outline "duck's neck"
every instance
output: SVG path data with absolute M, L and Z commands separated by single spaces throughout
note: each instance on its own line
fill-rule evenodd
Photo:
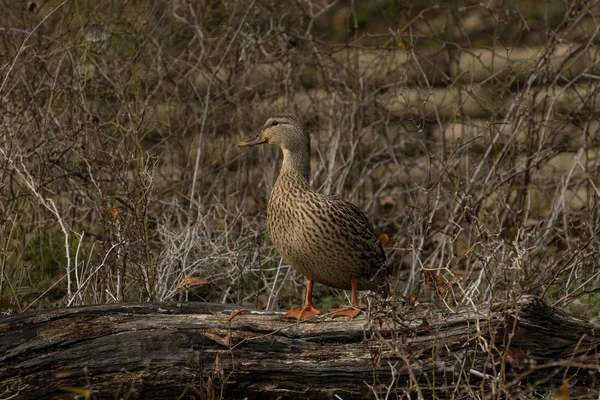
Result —
M 308 186 L 310 179 L 310 147 L 307 149 L 303 149 L 303 151 L 292 151 L 287 149 L 283 149 L 283 159 L 282 166 L 279 177 L 284 177 L 294 179 Z

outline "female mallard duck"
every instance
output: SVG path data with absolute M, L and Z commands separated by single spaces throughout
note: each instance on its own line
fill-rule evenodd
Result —
M 277 114 L 266 122 L 259 135 L 239 143 L 240 147 L 269 143 L 280 147 L 283 152 L 282 167 L 268 202 L 267 215 L 268 232 L 272 241 L 286 262 L 306 277 L 306 298 L 304 307 L 294 309 L 286 313 L 285 317 L 305 319 L 320 313 L 312 304 L 312 289 L 315 281 L 331 287 L 352 291 L 352 307 L 331 309 L 335 316 L 342 315 L 354 318 L 360 313 L 358 309 L 358 290 L 372 290 L 381 285 L 387 273 L 385 253 L 368 219 L 358 207 L 344 200 L 319 194 L 310 187 L 310 137 L 304 125 L 294 116 L 287 114 Z

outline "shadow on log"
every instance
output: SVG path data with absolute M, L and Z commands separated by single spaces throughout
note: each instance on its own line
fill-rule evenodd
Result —
M 68 393 L 88 391 L 92 398 L 150 399 L 201 398 L 329 398 L 338 399 L 369 398 L 527 398 L 555 393 L 566 381 L 571 395 L 598 398 L 600 367 L 597 325 L 565 314 L 532 297 L 525 297 L 511 305 L 482 305 L 449 312 L 431 304 L 360 316 L 354 320 L 334 319 L 326 315 L 301 323 L 283 319 L 281 313 L 246 311 L 226 321 L 235 306 L 195 303 L 137 303 L 75 307 L 0 318 L 0 397 L 17 399 L 68 398 Z

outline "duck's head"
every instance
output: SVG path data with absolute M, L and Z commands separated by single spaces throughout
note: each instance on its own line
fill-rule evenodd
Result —
M 239 143 L 238 147 L 247 147 L 266 143 L 278 146 L 284 150 L 288 150 L 292 152 L 301 151 L 303 152 L 310 151 L 310 138 L 303 124 L 294 116 L 290 114 L 277 114 L 268 119 L 261 130 L 260 134 L 256 135 Z

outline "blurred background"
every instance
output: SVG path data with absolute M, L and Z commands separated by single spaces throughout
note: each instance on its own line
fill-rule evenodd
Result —
M 600 316 L 600 207 L 600 145 L 598 112 L 600 1 L 344 1 L 322 0 L 290 1 L 157 1 L 85 0 L 1 1 L 0 38 L 0 299 L 7 312 L 81 304 L 158 300 L 202 300 L 278 310 L 301 304 L 304 279 L 283 263 L 265 232 L 266 203 L 282 157 L 272 146 L 238 149 L 237 142 L 257 133 L 268 116 L 283 111 L 297 113 L 312 134 L 313 186 L 322 193 L 342 196 L 360 206 L 374 223 L 377 234 L 386 233 L 397 241 L 387 249 L 394 272 L 393 292 L 450 306 L 515 299 L 524 294 L 541 295 L 552 304 L 584 316 Z M 317 285 L 314 299 L 320 309 L 346 303 L 344 292 Z

